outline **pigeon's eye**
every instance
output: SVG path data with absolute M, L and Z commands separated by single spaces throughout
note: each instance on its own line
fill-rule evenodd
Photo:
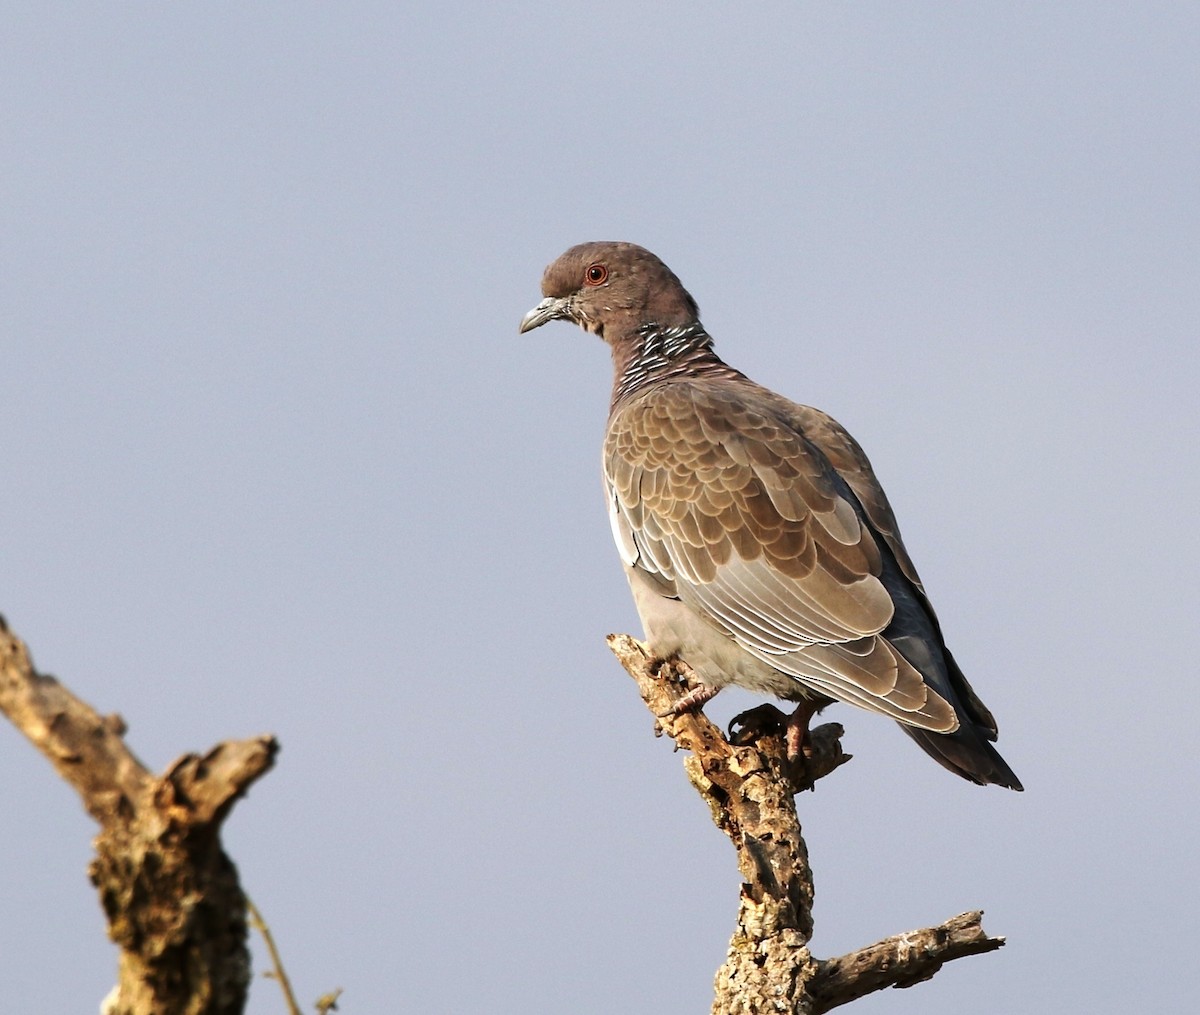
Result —
M 585 279 L 586 283 L 593 286 L 597 286 L 603 284 L 606 280 L 608 276 L 608 270 L 603 264 L 595 263 L 588 267 L 585 273 Z

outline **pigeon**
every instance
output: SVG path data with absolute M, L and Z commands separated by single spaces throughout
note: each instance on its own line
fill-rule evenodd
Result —
M 674 273 L 652 252 L 629 242 L 591 242 L 572 247 L 546 268 L 541 286 L 544 297 L 520 322 L 521 334 L 555 320 L 569 320 L 610 345 L 615 376 L 603 450 L 604 485 L 612 531 L 653 656 L 681 659 L 696 681 L 672 711 L 696 709 L 729 684 L 798 704 L 787 726 L 789 751 L 804 746 L 810 716 L 836 700 L 890 717 L 938 763 L 967 780 L 1022 790 L 1019 780 L 994 747 L 997 722 L 969 684 L 943 640 L 941 627 L 903 542 L 889 502 L 863 450 L 843 427 L 823 411 L 788 401 L 719 359 L 694 300 Z

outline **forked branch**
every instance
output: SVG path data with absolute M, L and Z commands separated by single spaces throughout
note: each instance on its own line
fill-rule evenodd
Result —
M 611 635 L 608 640 L 614 654 L 637 683 L 642 698 L 655 718 L 656 730 L 690 753 L 683 762 L 690 780 L 709 808 L 714 821 L 734 845 L 742 878 L 737 924 L 725 962 L 716 975 L 713 1015 L 777 1015 L 781 1012 L 816 1015 L 885 987 L 906 987 L 931 977 L 949 960 L 1000 948 L 1005 940 L 984 935 L 979 912 L 963 914 L 939 926 L 897 935 L 841 958 L 821 961 L 811 955 L 813 881 L 794 796 L 850 759 L 840 748 L 841 726 L 832 723 L 812 730 L 809 757 L 789 762 L 782 735 L 763 731 L 743 742 L 732 743 L 700 712 L 666 715 L 687 690 L 687 667 L 675 661 L 654 660 L 643 644 L 626 635 Z
M 125 725 L 119 716 L 102 716 L 53 678 L 36 672 L 26 649 L 0 619 L 0 708 L 74 789 L 100 828 L 90 872 L 108 919 L 110 937 L 120 948 L 118 984 L 105 1003 L 110 1015 L 144 1015 L 149 1012 L 188 1015 L 235 1015 L 243 1010 L 250 979 L 250 962 L 246 939 L 246 903 L 233 864 L 220 847 L 219 830 L 233 805 L 272 765 L 279 746 L 272 736 L 220 743 L 202 756 L 185 754 L 158 777 L 138 760 L 124 742 Z

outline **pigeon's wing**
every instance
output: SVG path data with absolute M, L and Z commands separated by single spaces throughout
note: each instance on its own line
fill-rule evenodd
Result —
M 882 537 L 901 571 L 914 590 L 932 626 L 940 638 L 940 627 L 936 615 L 903 542 L 892 508 L 865 454 L 855 439 L 832 417 L 818 409 L 788 402 L 772 392 L 771 397 L 780 403 L 783 416 L 812 441 L 851 489 L 861 506 L 872 528 Z M 972 722 L 980 727 L 989 740 L 995 740 L 999 731 L 995 718 L 973 689 L 947 649 L 942 645 L 946 667 L 946 676 Z
M 611 417 L 604 455 L 615 539 L 627 563 L 643 570 L 753 655 L 827 695 L 889 716 L 903 723 L 938 732 L 952 732 L 959 724 L 952 705 L 927 685 L 920 672 L 881 635 L 892 620 L 895 604 L 880 578 L 883 565 L 880 548 L 851 491 L 819 450 L 755 395 L 755 386 L 720 379 L 659 385 L 627 400 Z
M 923 596 L 924 592 L 920 579 L 903 543 L 892 508 L 861 446 L 837 421 L 819 409 L 790 402 L 780 396 L 762 389 L 769 396 L 782 416 L 817 447 L 853 492 L 873 530 L 883 538 L 904 575 Z

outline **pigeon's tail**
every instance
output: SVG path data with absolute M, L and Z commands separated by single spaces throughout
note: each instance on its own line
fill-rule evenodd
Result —
M 988 739 L 989 732 L 966 720 L 955 733 L 941 734 L 898 723 L 905 732 L 929 755 L 947 769 L 977 784 L 994 784 L 1019 791 L 1023 790 L 1023 785 Z
M 956 774 L 984 786 L 989 783 L 1014 789 L 1025 789 L 992 744 L 996 737 L 996 721 L 962 673 L 942 638 L 934 619 L 915 635 L 892 636 L 892 643 L 924 676 L 925 682 L 950 703 L 959 719 L 959 728 L 952 733 L 940 733 L 899 723 L 900 727 L 935 761 Z M 912 610 L 904 614 L 911 618 Z
M 916 614 L 910 603 L 903 600 L 897 609 L 895 627 L 908 623 L 917 629 L 915 634 L 893 634 L 890 640 L 903 656 L 922 673 L 928 686 L 952 705 L 959 721 L 958 729 L 951 733 L 940 733 L 899 723 L 905 732 L 931 757 L 949 770 L 977 784 L 995 784 L 1016 790 L 1024 789 L 1019 780 L 993 746 L 997 736 L 997 727 L 994 717 L 975 693 L 942 640 L 940 632 L 931 614 Z
M 979 785 L 994 784 L 1020 791 L 1024 786 L 992 745 L 999 733 L 996 721 L 969 683 L 944 641 L 938 621 L 921 588 L 912 584 L 890 554 L 884 557 L 882 577 L 893 598 L 895 609 L 891 623 L 883 635 L 923 676 L 926 684 L 952 706 L 959 721 L 958 729 L 951 733 L 940 733 L 899 723 L 905 732 L 930 756 L 949 771 Z

